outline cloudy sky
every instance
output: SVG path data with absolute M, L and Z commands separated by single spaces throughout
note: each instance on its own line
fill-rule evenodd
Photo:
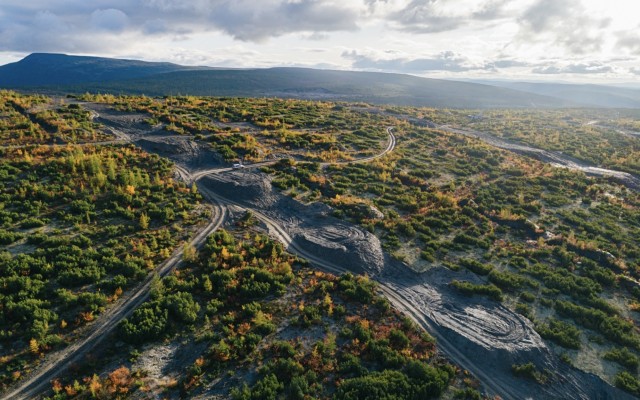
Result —
M 0 64 L 16 61 L 31 52 L 54 52 L 175 62 L 180 64 L 232 67 L 304 66 L 326 68 L 400 72 L 430 77 L 460 79 L 470 78 L 583 81 L 598 82 L 632 82 L 640 80 L 640 3 L 636 0 L 0 0 Z

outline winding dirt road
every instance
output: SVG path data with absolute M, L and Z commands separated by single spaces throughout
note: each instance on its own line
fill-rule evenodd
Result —
M 484 354 L 490 355 L 501 349 L 500 345 L 513 346 L 528 354 L 545 348 L 539 337 L 523 319 L 505 308 L 500 315 L 490 316 L 499 322 L 488 327 L 481 314 L 496 312 L 496 307 L 485 309 L 481 306 L 466 306 L 459 310 L 446 299 L 438 300 L 439 294 L 424 293 L 431 287 L 418 280 L 410 285 L 406 283 L 418 275 L 404 276 L 411 272 L 399 269 L 374 277 L 383 293 L 397 309 L 406 314 L 420 326 L 437 338 L 439 349 L 452 360 L 479 378 L 490 393 L 496 394 L 505 399 L 540 398 L 555 398 L 588 399 L 592 390 L 581 388 L 581 376 L 573 370 L 564 371 L 568 377 L 556 387 L 544 389 L 543 393 L 527 392 L 532 386 L 514 384 L 513 377 L 510 372 L 499 374 L 487 367 L 487 360 L 478 360 L 469 357 L 467 342 L 485 349 Z M 151 280 L 150 276 L 142 285 L 101 316 L 89 329 L 85 338 L 61 351 L 50 355 L 45 363 L 33 374 L 12 391 L 4 395 L 3 399 L 20 399 L 33 398 L 45 391 L 50 381 L 74 363 L 80 361 L 84 355 L 112 332 L 120 321 L 128 315 L 147 298 Z M 289 252 L 306 259 L 319 269 L 336 274 L 350 272 L 349 265 L 337 265 L 309 251 L 280 221 L 269 216 L 264 212 L 222 196 L 199 182 L 202 177 L 233 171 L 235 168 L 212 168 L 192 172 L 183 166 L 177 166 L 176 170 L 183 180 L 196 183 L 201 194 L 217 207 L 213 220 L 192 242 L 196 246 L 202 244 L 207 236 L 223 223 L 229 206 L 248 210 L 265 225 L 272 236 L 283 243 Z M 391 127 L 387 127 L 389 139 L 386 149 L 377 155 L 341 163 L 364 163 L 377 159 L 394 150 L 397 141 Z M 180 264 L 181 255 L 179 251 L 160 268 L 158 275 L 164 276 Z M 120 140 L 127 141 L 127 134 L 111 126 L 112 133 L 117 134 Z M 244 166 L 253 169 L 275 163 L 270 161 Z M 550 358 L 555 359 L 547 349 Z M 322 163 L 327 167 L 331 163 Z
M 166 260 L 140 284 L 121 298 L 95 321 L 82 332 L 83 338 L 61 350 L 48 355 L 43 363 L 38 366 L 35 372 L 22 381 L 15 387 L 1 395 L 1 399 L 12 400 L 32 399 L 49 389 L 50 382 L 76 363 L 80 362 L 85 355 L 103 341 L 107 336 L 113 332 L 121 321 L 131 315 L 133 311 L 147 300 L 153 279 L 157 276 L 162 277 L 166 276 L 182 263 L 182 249 L 178 249 L 170 258 Z M 227 206 L 231 205 L 245 208 L 240 205 L 217 195 L 203 186 L 198 186 L 199 191 L 212 206 L 213 215 L 209 224 L 200 230 L 192 240 L 190 244 L 197 248 L 201 247 L 208 236 L 223 224 L 227 216 Z M 197 183 L 200 178 L 213 173 L 221 173 L 235 170 L 231 168 L 218 168 L 201 171 L 191 174 L 186 168 L 176 165 L 176 170 L 182 179 L 189 183 Z M 270 231 L 280 241 L 289 246 L 292 240 L 285 230 L 257 210 L 250 210 L 270 227 Z M 389 138 L 388 145 L 384 151 L 374 156 L 346 162 L 347 163 L 367 162 L 384 156 L 395 148 L 396 139 L 392 132 L 393 127 L 387 127 Z M 93 145 L 122 143 L 131 141 L 129 135 L 113 127 L 108 127 L 109 131 L 116 136 L 117 140 L 91 143 Z M 275 161 L 252 164 L 245 168 L 256 168 L 275 163 Z M 98 114 L 94 111 L 96 119 Z
M 397 142 L 397 140 L 393 132 L 394 127 L 387 127 L 386 130 L 388 137 L 387 147 L 381 152 L 369 157 L 365 157 L 353 160 L 340 161 L 331 163 L 327 162 L 319 163 L 323 167 L 339 164 L 351 164 L 371 162 L 372 161 L 383 157 L 394 150 Z M 207 175 L 234 171 L 238 168 L 229 167 L 225 168 L 214 168 L 201 170 L 191 173 L 190 178 L 191 182 L 196 181 Z M 266 161 L 249 164 L 244 165 L 242 168 L 247 169 L 253 169 L 276 164 L 278 160 Z

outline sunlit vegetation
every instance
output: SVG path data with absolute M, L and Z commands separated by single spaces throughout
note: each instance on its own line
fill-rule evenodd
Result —
M 77 329 L 90 322 L 171 254 L 180 241 L 189 236 L 188 227 L 202 218 L 194 213 L 198 200 L 196 195 L 172 178 L 172 166 L 168 161 L 131 147 L 91 146 L 73 146 L 55 147 L 35 145 L 27 148 L 13 147 L 3 149 L 0 164 L 0 295 L 0 357 L 3 367 L 0 373 L 0 386 L 4 387 L 20 378 L 37 364 L 45 354 L 70 342 Z M 3 143 L 9 143 L 10 134 L 2 134 Z M 145 224 L 139 223 L 142 215 L 148 216 Z
M 396 126 L 399 145 L 391 155 L 364 165 L 321 166 L 305 163 L 281 163 L 263 170 L 274 175 L 274 185 L 304 201 L 321 200 L 334 207 L 334 214 L 359 224 L 380 237 L 386 250 L 417 269 L 443 267 L 475 273 L 482 282 L 471 282 L 462 275 L 451 286 L 465 295 L 481 295 L 509 305 L 532 320 L 543 337 L 563 347 L 593 352 L 587 338 L 596 336 L 611 349 L 622 345 L 637 357 L 639 336 L 637 314 L 627 317 L 629 311 L 639 309 L 640 291 L 633 282 L 640 278 L 640 200 L 638 194 L 611 182 L 588 178 L 578 173 L 560 169 L 489 147 L 479 141 L 434 129 L 420 127 L 419 120 L 433 120 L 439 123 L 452 123 L 463 118 L 462 112 L 440 113 L 436 110 L 394 110 L 385 110 L 388 119 L 384 123 Z M 613 292 L 625 299 L 622 310 L 620 302 L 608 300 Z M 413 115 L 411 125 L 406 122 L 407 115 Z M 622 153 L 623 142 L 615 142 Z
M 178 134 L 196 135 L 199 139 L 208 141 L 215 150 L 226 160 L 262 161 L 285 155 L 306 161 L 329 161 L 346 160 L 373 154 L 384 147 L 387 137 L 384 127 L 380 127 L 375 118 L 353 112 L 347 107 L 333 103 L 274 99 L 216 98 L 185 96 L 158 98 L 84 94 L 82 100 L 104 102 L 122 111 L 137 111 L 149 114 L 148 124 L 160 125 L 164 130 Z
M 34 95 L 34 96 L 21 95 L 13 92 L 0 91 L 0 137 L 3 145 L 18 145 L 39 143 L 43 143 L 50 140 L 50 135 L 39 124 L 32 122 L 26 110 L 30 109 L 48 102 L 47 97 Z
M 105 103 L 121 111 L 146 113 L 148 126 L 211 144 L 224 160 L 258 161 L 284 158 L 263 171 L 272 175 L 275 187 L 303 202 L 321 201 L 332 207 L 334 215 L 357 224 L 378 236 L 387 252 L 418 271 L 441 267 L 455 271 L 450 290 L 488 302 L 500 302 L 529 318 L 538 331 L 567 362 L 585 352 L 609 367 L 595 370 L 612 383 L 632 393 L 640 394 L 637 365 L 640 354 L 640 198 L 638 193 L 606 179 L 595 179 L 491 147 L 481 141 L 436 129 L 439 123 L 480 130 L 503 138 L 561 152 L 599 166 L 639 174 L 638 116 L 631 111 L 569 110 L 507 110 L 483 111 L 420 109 L 292 100 L 86 95 L 80 99 Z M 221 232 L 211 237 L 204 250 L 187 252 L 185 268 L 155 283 L 152 298 L 118 327 L 119 344 L 138 352 L 143 344 L 186 338 L 207 344 L 170 390 L 192 394 L 219 378 L 237 383 L 234 398 L 335 398 L 383 397 L 391 391 L 421 398 L 439 393 L 455 378 L 451 367 L 433 357 L 433 343 L 391 310 L 366 278 L 312 273 L 270 239 L 253 232 Z M 36 146 L 4 150 L 0 173 L 3 201 L 0 211 L 0 244 L 5 247 L 2 341 L 19 345 L 3 347 L 3 384 L 19 378 L 45 352 L 65 342 L 66 333 L 91 319 L 171 251 L 185 236 L 180 227 L 195 221 L 191 213 L 197 194 L 171 179 L 170 163 L 131 148 L 64 147 L 55 150 Z M 3 92 L 0 113 L 0 140 L 6 145 L 102 140 L 83 106 L 63 106 L 43 97 Z M 61 399 L 78 393 L 126 387 L 131 393 L 146 387 L 145 375 L 128 363 L 113 376 L 54 382 L 54 390 Z M 393 126 L 399 143 L 394 152 L 366 164 L 322 164 L 327 161 L 348 160 L 378 153 L 386 146 L 386 126 Z M 513 366 L 514 374 L 544 384 L 548 373 L 528 364 Z M 462 388 L 454 396 L 476 398 L 473 388 Z M 252 226 L 250 215 L 239 223 L 244 228 Z
M 93 122 L 92 118 L 90 113 L 77 104 L 70 104 L 57 107 L 47 108 L 43 110 L 35 112 L 31 112 L 30 118 L 38 124 L 45 130 L 52 133 L 58 142 L 67 143 L 76 143 L 96 141 L 99 139 L 104 139 L 108 136 L 98 130 L 99 125 Z
M 175 340 L 202 343 L 200 353 L 193 354 L 193 364 L 181 373 L 176 385 L 164 389 L 188 396 L 200 393 L 205 388 L 234 399 L 283 398 L 299 399 L 310 398 L 385 398 L 399 395 L 403 398 L 436 398 L 449 389 L 460 373 L 455 368 L 437 357 L 433 339 L 390 308 L 388 303 L 376 293 L 376 285 L 368 279 L 347 274 L 339 277 L 306 269 L 295 257 L 284 252 L 281 245 L 263 235 L 240 228 L 237 232 L 218 231 L 210 236 L 197 258 L 166 278 L 155 282 L 150 299 L 120 326 L 119 337 L 135 349 L 140 344 Z M 126 365 L 99 382 L 101 390 L 113 386 L 112 374 L 118 372 L 131 378 L 127 390 L 135 397 L 136 391 L 144 393 L 152 382 L 146 378 L 144 370 L 135 371 Z M 90 393 L 94 378 L 77 379 L 79 393 Z M 72 383 L 57 381 L 57 399 L 70 398 L 64 388 Z M 476 393 L 471 387 L 461 393 Z
M 442 110 L 429 108 L 389 107 L 383 110 L 386 114 L 399 116 L 410 121 L 417 126 L 427 126 L 431 124 L 444 125 L 488 133 L 511 142 L 527 144 L 542 149 L 561 152 L 596 166 L 620 170 L 639 175 L 640 169 L 640 111 L 632 109 L 520 109 L 476 110 L 452 109 Z
M 480 114 L 461 111 L 454 111 L 454 124 L 493 134 L 502 138 L 532 145 L 542 149 L 559 151 L 597 166 L 621 170 L 635 174 L 640 174 L 640 138 L 638 124 L 640 113 L 636 110 L 578 110 L 506 110 L 484 111 Z
M 40 144 L 47 144 L 82 143 L 104 140 L 108 137 L 99 130 L 90 113 L 77 104 L 62 105 L 51 99 L 41 95 L 26 95 L 5 91 L 0 91 L 0 145 L 9 145 L 20 146 Z

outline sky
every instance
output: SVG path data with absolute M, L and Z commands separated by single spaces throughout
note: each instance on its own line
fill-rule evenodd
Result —
M 420 76 L 450 79 L 507 79 L 537 81 L 542 80 L 603 83 L 640 81 L 640 2 L 635 0 L 0 0 L 0 64 L 14 62 L 33 52 L 47 52 L 175 62 L 180 64 L 238 68 L 288 66 L 409 73 Z

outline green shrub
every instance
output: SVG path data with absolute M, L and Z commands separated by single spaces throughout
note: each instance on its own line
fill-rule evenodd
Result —
M 143 307 L 135 310 L 131 317 L 123 320 L 120 325 L 120 332 L 124 340 L 134 343 L 140 343 L 159 338 L 165 332 L 168 321 L 168 310 L 160 310 L 156 308 L 148 307 Z
M 497 301 L 503 301 L 503 294 L 501 290 L 496 286 L 492 284 L 473 284 L 466 281 L 461 281 L 455 280 L 451 282 L 451 286 L 452 286 L 464 294 L 468 296 L 475 295 L 473 294 L 485 295 L 490 298 Z
M 580 331 L 573 325 L 563 321 L 551 318 L 547 322 L 547 324 L 541 325 L 537 325 L 536 329 L 541 336 L 546 339 L 551 340 L 566 348 L 575 349 L 581 348 Z
M 463 266 L 473 272 L 479 275 L 487 275 L 494 270 L 491 265 L 486 265 L 481 263 L 476 260 L 466 258 L 459 261 L 459 264 Z
M 535 295 L 529 292 L 522 292 L 519 297 L 522 301 L 524 301 L 528 303 L 532 303 L 535 301 L 536 297 Z
M 637 371 L 640 360 L 635 354 L 626 348 L 615 348 L 610 351 L 604 354 L 603 358 L 606 360 L 613 361 L 619 364 L 632 371 Z
M 604 335 L 611 340 L 615 342 L 626 346 L 630 346 L 636 349 L 640 349 L 640 339 L 635 331 L 635 327 L 631 322 L 623 320 L 616 316 L 609 316 L 603 311 L 576 305 L 566 301 L 556 301 L 555 308 L 559 315 L 571 318 L 579 324 L 587 328 L 592 329 Z
M 633 375 L 626 371 L 622 371 L 615 376 L 614 380 L 615 386 L 637 396 L 640 396 L 640 381 Z
M 540 372 L 532 362 L 524 364 L 516 364 L 512 365 L 512 371 L 515 376 L 523 377 L 529 379 L 533 380 L 541 384 L 545 384 L 548 379 L 548 375 L 542 372 Z

